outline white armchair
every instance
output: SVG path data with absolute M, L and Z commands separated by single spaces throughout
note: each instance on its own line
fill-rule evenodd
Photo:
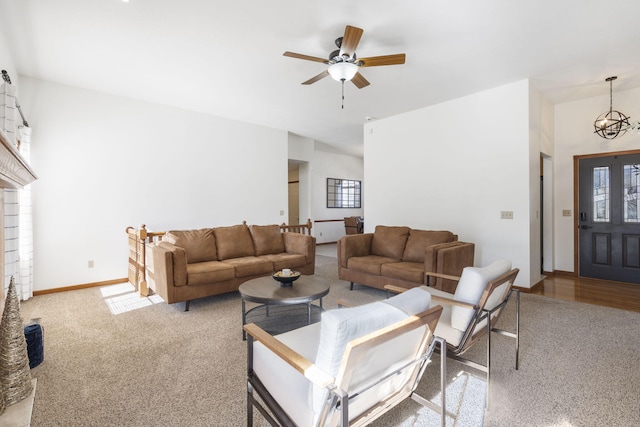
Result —
M 440 306 L 431 307 L 431 295 L 418 287 L 396 297 L 357 307 L 330 310 L 323 313 L 321 322 L 273 337 L 254 324 L 244 325 L 248 336 L 247 425 L 253 426 L 253 406 L 257 408 L 272 426 L 362 426 L 370 423 L 412 395 L 438 342 L 444 355 L 447 351 L 441 339 L 434 339 L 433 334 L 442 310 Z M 441 378 L 442 408 L 445 404 L 444 383 L 446 355 L 441 361 Z M 445 421 L 445 412 L 439 407 L 443 426 Z
M 438 337 L 446 340 L 448 357 L 486 373 L 487 395 L 486 405 L 489 404 L 490 373 L 491 363 L 491 332 L 507 336 L 515 339 L 515 370 L 519 368 L 520 295 L 518 290 L 512 288 L 519 270 L 512 267 L 508 260 L 498 260 L 484 267 L 465 267 L 460 277 L 451 276 L 434 273 L 425 273 L 429 276 L 439 277 L 459 281 L 454 295 L 426 286 L 420 287 L 431 294 L 433 303 L 443 306 L 443 311 L 434 333 Z M 516 321 L 515 332 L 508 331 L 496 328 L 496 324 L 513 291 L 516 293 Z M 487 340 L 486 365 L 462 357 L 471 347 L 483 337 Z M 385 286 L 389 292 L 404 292 L 406 289 L 393 286 Z

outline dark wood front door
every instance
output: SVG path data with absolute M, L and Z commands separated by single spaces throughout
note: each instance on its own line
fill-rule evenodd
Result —
M 629 154 L 579 159 L 579 216 L 578 220 L 579 232 L 579 276 L 635 283 L 640 283 L 640 205 L 639 201 L 640 183 L 640 154 Z

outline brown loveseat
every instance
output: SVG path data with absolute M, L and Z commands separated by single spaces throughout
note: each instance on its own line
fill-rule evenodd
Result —
M 272 274 L 284 268 L 289 268 L 307 275 L 315 274 L 315 237 L 299 233 L 281 232 L 278 225 L 242 225 L 166 232 L 162 241 L 156 243 L 151 247 L 152 257 L 147 260 L 149 273 L 149 287 L 161 296 L 168 304 L 185 301 L 185 311 L 189 309 L 189 300 L 235 291 L 244 282 L 251 279 Z
M 447 231 L 418 230 L 399 226 L 376 226 L 374 233 L 344 236 L 337 242 L 339 279 L 350 281 L 352 290 L 354 282 L 372 287 L 383 289 L 385 285 L 394 285 L 409 288 L 427 284 L 450 293 L 455 292 L 456 281 L 440 279 L 431 283 L 426 283 L 425 272 L 435 272 L 459 277 L 464 267 L 473 265 L 475 244 L 457 241 L 457 235 Z

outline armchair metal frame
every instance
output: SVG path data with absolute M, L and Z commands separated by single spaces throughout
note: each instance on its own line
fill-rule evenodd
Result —
M 340 370 L 335 378 L 320 370 L 310 361 L 253 323 L 244 326 L 248 338 L 247 343 L 247 426 L 253 426 L 253 407 L 255 406 L 268 422 L 273 426 L 296 426 L 294 422 L 269 392 L 253 370 L 254 341 L 258 341 L 304 376 L 312 383 L 328 390 L 328 396 L 324 401 L 316 426 L 366 426 L 409 397 L 441 414 L 441 425 L 446 426 L 446 409 L 445 389 L 447 348 L 443 339 L 433 336 L 433 331 L 442 311 L 442 306 L 435 306 L 423 312 L 354 340 L 346 346 Z M 382 377 L 355 395 L 349 395 L 348 391 L 352 376 L 359 362 L 366 353 L 391 340 L 425 325 L 429 327 L 423 333 L 415 358 Z M 409 373 L 407 381 L 389 393 L 387 397 L 349 422 L 349 403 L 351 399 L 403 372 Z M 441 373 L 440 384 L 442 400 L 439 406 L 415 394 L 415 390 L 437 345 L 442 355 L 440 365 Z M 253 394 L 258 394 L 262 404 Z M 338 417 L 333 416 L 338 412 Z
M 477 305 L 475 305 L 432 294 L 432 301 L 469 308 L 474 310 L 473 316 L 458 345 L 453 345 L 447 341 L 447 352 L 446 356 L 465 365 L 486 373 L 486 407 L 489 407 L 491 356 L 491 332 L 515 339 L 515 369 L 519 370 L 520 324 L 520 291 L 512 287 L 519 271 L 516 267 L 510 271 L 488 282 Z M 515 331 L 509 331 L 497 328 L 496 325 L 512 294 L 516 296 L 516 320 Z M 486 335 L 486 365 L 466 358 L 462 357 L 479 340 Z M 491 309 L 485 308 L 490 296 L 497 288 L 506 283 L 508 284 L 498 303 Z M 459 281 L 460 277 L 428 272 L 424 275 Z M 408 290 L 396 286 L 388 285 L 384 287 L 389 292 L 399 293 Z M 477 326 L 487 319 L 485 327 L 476 331 Z

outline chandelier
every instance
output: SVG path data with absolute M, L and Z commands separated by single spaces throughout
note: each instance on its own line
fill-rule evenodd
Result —
M 606 81 L 610 83 L 610 110 L 602 114 L 595 120 L 594 125 L 595 130 L 594 133 L 596 133 L 603 138 L 608 139 L 613 139 L 624 134 L 630 126 L 629 117 L 618 111 L 612 109 L 612 81 L 616 80 L 617 76 L 607 77 Z

